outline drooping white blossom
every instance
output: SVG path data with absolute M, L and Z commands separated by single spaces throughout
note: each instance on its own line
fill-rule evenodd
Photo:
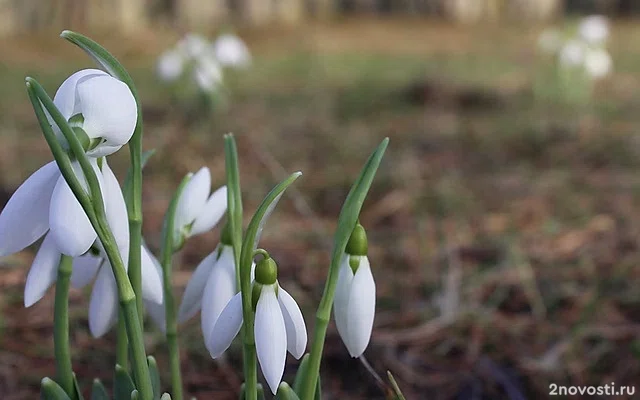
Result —
M 592 15 L 583 19 L 580 23 L 578 29 L 578 34 L 581 39 L 591 45 L 603 45 L 607 39 L 609 34 L 609 26 L 607 18 L 601 15 Z
M 231 34 L 223 34 L 217 38 L 213 44 L 213 50 L 215 58 L 223 67 L 242 68 L 249 66 L 251 62 L 251 56 L 248 48 L 244 42 L 238 36 Z
M 586 52 L 584 63 L 585 69 L 588 75 L 595 79 L 602 78 L 606 76 L 611 72 L 613 63 L 611 57 L 608 52 L 604 49 L 591 49 Z
M 171 49 L 166 51 L 159 57 L 156 68 L 156 72 L 161 80 L 169 82 L 172 82 L 180 78 L 184 70 L 186 61 L 184 55 L 179 51 L 175 49 Z

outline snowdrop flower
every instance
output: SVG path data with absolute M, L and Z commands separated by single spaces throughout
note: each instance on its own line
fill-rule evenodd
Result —
M 17 189 L 0 214 L 0 256 L 6 256 L 20 251 L 32 244 L 50 230 L 51 242 L 61 253 L 72 256 L 78 256 L 88 251 L 95 241 L 97 236 L 87 216 L 58 169 L 56 162 L 52 161 L 35 172 Z M 73 161 L 72 167 L 81 184 L 87 190 L 88 186 L 78 163 Z M 104 187 L 103 171 L 99 170 L 96 159 L 89 159 L 99 180 L 100 188 Z M 102 170 L 107 171 L 108 167 L 105 162 Z M 103 200 L 108 203 L 109 199 L 103 195 Z
M 72 127 L 85 133 L 89 140 L 88 156 L 99 157 L 114 153 L 131 139 L 137 122 L 137 105 L 129 87 L 124 83 L 101 70 L 93 69 L 86 69 L 74 73 L 61 84 L 54 97 L 54 103 L 65 118 L 70 122 Z M 61 137 L 61 133 L 57 126 L 53 124 L 54 131 Z
M 263 374 L 272 392 L 276 393 L 283 375 L 287 351 L 298 359 L 304 354 L 307 341 L 307 335 L 305 323 L 299 307 L 295 301 L 277 282 L 277 266 L 274 260 L 268 256 L 257 263 L 255 271 L 255 280 L 252 287 L 253 302 L 255 313 L 254 333 L 257 356 Z M 232 297 L 228 302 L 217 318 L 212 320 L 209 336 L 205 338 L 211 356 L 215 359 L 224 353 L 240 330 L 243 321 L 241 292 Z
M 559 50 L 562 45 L 562 39 L 561 35 L 557 30 L 553 29 L 547 29 L 539 36 L 538 41 L 538 46 L 543 52 L 548 53 L 554 53 Z
M 366 233 L 363 227 L 358 223 L 351 236 L 341 263 L 334 301 L 334 315 L 338 332 L 347 349 L 352 357 L 356 358 L 362 355 L 369 343 L 375 314 L 376 290 L 367 255 L 367 244 Z
M 602 78 L 609 74 L 612 68 L 612 60 L 608 52 L 604 49 L 592 49 L 594 50 L 589 50 L 586 54 L 584 62 L 585 69 L 588 75 L 595 79 Z
M 186 57 L 194 59 L 197 58 L 208 51 L 209 46 L 209 42 L 203 37 L 197 34 L 190 33 L 186 35 L 180 40 L 177 46 L 178 50 L 182 52 Z
M 230 34 L 220 35 L 213 45 L 213 52 L 215 57 L 222 66 L 227 67 L 243 68 L 248 66 L 251 62 L 251 56 L 245 43 L 237 36 Z
M 559 61 L 562 66 L 567 67 L 574 67 L 582 65 L 584 61 L 586 50 L 586 46 L 582 42 L 575 40 L 569 40 L 564 44 L 560 50 L 559 57 Z
M 607 40 L 609 29 L 607 18 L 601 15 L 593 15 L 583 19 L 578 28 L 578 33 L 580 37 L 588 43 L 594 45 L 600 45 Z
M 174 224 L 175 228 L 175 235 L 174 242 L 178 248 L 189 237 L 211 230 L 220 220 L 226 211 L 227 205 L 227 189 L 225 185 L 210 194 L 211 186 L 211 178 L 209 168 L 203 167 L 193 175 L 185 186 L 178 202 Z
M 222 70 L 219 63 L 211 56 L 202 56 L 195 60 L 193 72 L 193 77 L 199 89 L 206 92 L 211 92 L 218 88 L 222 83 L 223 76 L 222 75 Z
M 166 318 L 164 296 L 163 296 L 161 301 L 157 302 L 152 300 L 143 298 L 144 305 L 153 322 L 161 332 L 166 334 Z M 144 244 L 142 247 L 142 265 L 150 266 L 153 265 L 159 278 L 162 278 L 162 267 L 157 259 Z
M 159 58 L 156 68 L 157 74 L 162 81 L 171 82 L 177 80 L 182 74 L 184 69 L 184 65 L 186 61 L 182 53 L 177 50 L 173 49 L 165 52 Z

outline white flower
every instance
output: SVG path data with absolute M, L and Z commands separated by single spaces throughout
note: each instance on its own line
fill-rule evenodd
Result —
M 80 126 L 92 141 L 87 155 L 95 157 L 101 157 L 115 152 L 128 142 L 133 134 L 137 120 L 137 109 L 135 98 L 126 84 L 100 70 L 94 69 L 85 69 L 75 73 L 65 80 L 58 89 L 54 98 L 54 103 L 64 117 L 68 120 L 78 115 L 82 116 L 83 120 Z M 57 125 L 53 124 L 54 130 L 60 135 Z
M 245 43 L 237 36 L 230 34 L 225 34 L 218 37 L 218 39 L 214 42 L 213 47 L 214 56 L 222 66 L 240 68 L 247 67 L 251 62 L 251 55 Z
M 562 39 L 561 35 L 557 30 L 553 29 L 547 29 L 542 32 L 538 39 L 538 46 L 543 52 L 548 53 L 554 53 L 559 50 L 562 44 Z
M 585 45 L 581 42 L 576 40 L 570 40 L 565 43 L 560 50 L 559 57 L 559 61 L 562 66 L 567 67 L 574 67 L 582 65 L 584 61 L 585 55 L 587 49 Z
M 334 301 L 334 315 L 338 332 L 351 356 L 355 358 L 362 355 L 369 343 L 371 335 L 375 313 L 376 290 L 374 281 L 367 256 L 353 256 L 345 253 L 341 263 Z M 357 265 L 355 273 L 350 264 L 351 260 Z
M 114 276 L 109 262 L 106 258 L 102 244 L 94 239 L 85 255 L 74 258 L 71 282 L 74 287 L 81 287 L 86 285 L 97 275 L 90 303 L 89 324 L 92 334 L 97 337 L 103 335 L 115 321 L 118 308 L 118 295 Z M 24 301 L 27 308 L 43 297 L 49 287 L 55 282 L 61 254 L 60 247 L 56 240 L 53 228 L 46 236 L 35 258 L 27 277 Z M 129 235 L 126 205 L 117 179 L 105 160 L 101 171 L 97 171 L 102 178 L 102 193 L 106 204 L 105 211 L 108 223 L 123 261 L 127 267 L 129 248 Z M 156 302 L 162 302 L 162 286 L 158 275 L 143 262 L 142 266 L 143 282 L 143 297 Z M 58 178 L 58 182 L 64 178 Z
M 211 184 L 211 178 L 209 168 L 203 167 L 193 175 L 185 186 L 178 202 L 174 224 L 175 230 L 175 243 L 180 243 L 187 238 L 211 230 L 220 220 L 226 211 L 227 205 L 227 190 L 226 186 L 222 186 L 214 192 L 210 194 Z
M 611 57 L 607 51 L 603 49 L 592 49 L 587 52 L 585 57 L 584 64 L 587 74 L 593 78 L 602 78 L 609 74 L 612 68 L 612 61 Z
M 209 46 L 209 42 L 202 36 L 197 34 L 190 33 L 186 35 L 178 42 L 177 49 L 183 53 L 187 57 L 193 59 L 197 58 L 208 51 Z
M 578 33 L 580 37 L 588 43 L 594 45 L 600 45 L 607 40 L 609 32 L 608 19 L 601 15 L 593 15 L 587 17 L 582 20 L 578 28 Z
M 307 335 L 305 323 L 299 307 L 295 301 L 276 281 L 275 283 L 263 285 L 256 305 L 254 331 L 257 356 L 264 376 L 274 395 L 282 378 L 284 370 L 287 350 L 297 359 L 303 355 L 306 347 Z M 220 314 L 218 318 L 213 321 L 209 336 L 205 339 L 212 358 L 216 358 L 224 353 L 240 330 L 243 322 L 241 293 L 237 293 L 227 304 Z
M 214 91 L 222 85 L 222 70 L 219 63 L 213 56 L 203 55 L 196 59 L 193 68 L 193 77 L 199 89 L 206 92 L 210 92 Z
M 162 333 L 166 333 L 166 312 L 164 300 L 164 295 L 161 302 L 157 302 L 143 298 L 145 307 L 153 322 Z M 149 251 L 147 247 L 143 245 L 142 248 L 142 265 L 153 266 L 155 269 L 158 276 L 162 279 L 162 268 L 156 257 Z
M 5 256 L 22 250 L 36 241 L 50 229 L 51 238 L 58 249 L 64 254 L 72 256 L 79 256 L 88 251 L 95 241 L 97 236 L 87 216 L 58 169 L 56 162 L 52 161 L 33 173 L 15 192 L 0 214 L 0 256 Z M 78 163 L 72 161 L 72 167 L 81 184 L 88 191 L 88 186 Z M 90 159 L 101 188 L 104 187 L 103 171 L 99 170 L 96 159 Z M 103 170 L 107 171 L 108 167 L 105 161 Z M 103 201 L 108 202 L 108 198 L 104 195 Z
M 183 73 L 185 61 L 183 54 L 177 50 L 173 49 L 165 52 L 159 57 L 156 69 L 158 75 L 161 80 L 169 82 L 177 80 Z

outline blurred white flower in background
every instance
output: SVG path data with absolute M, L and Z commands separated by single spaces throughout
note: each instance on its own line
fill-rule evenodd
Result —
M 237 36 L 230 34 L 222 34 L 213 44 L 213 49 L 214 55 L 222 67 L 244 68 L 250 65 L 251 61 L 251 56 L 248 48 L 244 42 Z
M 223 84 L 223 77 L 222 70 L 219 63 L 214 57 L 207 55 L 197 59 L 194 66 L 193 75 L 195 82 L 201 90 L 211 92 L 215 90 Z
M 157 64 L 156 71 L 159 78 L 164 81 L 170 82 L 179 79 L 183 72 L 186 59 L 180 51 L 176 49 L 170 49 L 162 54 L 159 59 Z
M 559 56 L 558 60 L 561 66 L 566 67 L 574 67 L 582 65 L 585 59 L 585 54 L 587 49 L 584 43 L 577 40 L 568 40 L 560 49 Z
M 603 45 L 607 40 L 609 33 L 609 26 L 607 18 L 601 15 L 592 15 L 583 19 L 579 25 L 578 30 L 578 34 L 581 39 L 592 45 Z
M 584 63 L 585 69 L 588 75 L 596 79 L 605 77 L 611 72 L 613 63 L 611 57 L 608 52 L 604 49 L 593 49 L 586 52 Z

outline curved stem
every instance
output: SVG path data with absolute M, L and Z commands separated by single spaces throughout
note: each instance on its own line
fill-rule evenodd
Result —
M 60 260 L 57 277 L 55 293 L 54 318 L 54 351 L 55 353 L 57 382 L 60 386 L 67 394 L 71 400 L 77 400 L 76 392 L 74 386 L 74 381 L 70 349 L 69 340 L 69 326 L 68 303 L 71 272 L 72 272 L 72 257 L 63 255 Z

